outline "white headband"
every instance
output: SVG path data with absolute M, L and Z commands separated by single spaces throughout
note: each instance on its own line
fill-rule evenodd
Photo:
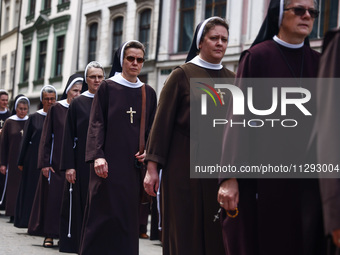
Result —
M 84 79 L 82 77 L 78 77 L 73 80 L 72 81 L 68 86 L 66 90 L 66 95 L 70 89 L 71 89 L 74 84 L 80 81 L 83 82 Z
M 283 16 L 284 4 L 284 0 L 280 0 L 280 5 L 279 9 L 280 8 L 279 12 L 278 27 L 280 28 L 282 21 Z
M 213 19 L 219 19 L 223 21 L 224 21 L 223 19 L 217 16 L 212 16 L 214 17 L 211 17 L 205 20 L 200 27 L 198 31 L 196 41 L 196 45 L 197 49 L 199 49 L 199 45 L 201 38 L 201 37 L 203 33 L 204 27 L 206 26 L 207 22 L 208 22 Z
M 44 89 L 47 88 L 52 88 L 50 89 L 54 90 L 56 97 L 57 99 L 57 92 L 54 86 L 50 85 L 47 85 L 43 86 L 43 87 L 40 92 L 40 100 L 42 103 L 42 94 Z
M 24 96 L 21 96 L 16 100 L 15 105 L 15 109 L 14 107 L 15 111 L 17 108 L 18 102 L 22 99 L 26 100 L 28 103 L 28 108 L 30 106 L 30 102 L 28 98 Z

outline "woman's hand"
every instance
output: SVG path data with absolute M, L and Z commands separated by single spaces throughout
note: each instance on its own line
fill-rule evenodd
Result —
M 74 169 L 67 169 L 65 175 L 67 181 L 72 184 L 75 184 L 76 176 L 76 170 Z
M 108 176 L 108 165 L 107 161 L 103 158 L 99 158 L 94 161 L 94 168 L 95 172 L 99 177 L 103 178 L 107 178 Z
M 232 179 L 225 180 L 220 186 L 218 193 L 217 201 L 218 201 L 221 207 L 228 211 L 231 210 L 235 210 L 239 202 L 239 194 L 238 183 L 236 179 L 234 178 L 230 178 Z
M 144 188 L 147 194 L 148 194 L 155 197 L 159 186 L 159 178 L 157 168 L 157 163 L 152 161 L 149 161 L 147 165 L 147 170 L 146 175 L 144 179 Z
M 44 167 L 43 169 L 42 167 L 42 172 L 45 177 L 48 178 L 49 176 L 49 171 L 53 172 L 54 173 L 55 173 L 54 169 L 51 167 Z

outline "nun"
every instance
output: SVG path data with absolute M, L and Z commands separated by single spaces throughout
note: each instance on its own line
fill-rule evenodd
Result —
M 90 164 L 85 162 L 85 152 L 90 113 L 94 96 L 105 76 L 104 69 L 100 63 L 96 61 L 92 61 L 86 66 L 84 76 L 84 82 L 83 87 L 89 88 L 72 101 L 67 112 L 61 154 L 61 163 L 60 167 L 61 171 L 65 171 L 65 177 L 67 181 L 64 190 L 61 214 L 60 230 L 59 251 L 63 252 L 78 253 L 82 226 L 87 196 L 90 171 Z
M 40 101 L 43 107 L 34 113 L 29 115 L 29 119 L 26 121 L 21 146 L 18 163 L 18 167 L 22 172 L 22 177 L 20 185 L 19 192 L 17 199 L 15 217 L 14 222 L 14 226 L 20 228 L 27 228 L 35 193 L 39 178 L 40 172 L 37 166 L 38 150 L 44 121 L 48 111 L 51 106 L 55 102 L 57 94 L 56 89 L 50 85 L 44 85 L 40 92 Z
M 316 148 L 315 144 L 309 144 L 316 112 L 315 89 L 315 84 L 309 79 L 307 83 L 305 78 L 313 78 L 317 77 L 320 54 L 309 47 L 308 36 L 313 28 L 313 24 L 319 13 L 316 2 L 312 0 L 271 0 L 267 16 L 251 48 L 245 51 L 241 56 L 236 82 L 240 89 L 245 92 L 250 86 L 247 80 L 254 82 L 259 78 L 274 78 L 269 86 L 254 86 L 254 105 L 259 109 L 267 109 L 272 103 L 272 90 L 274 86 L 279 91 L 284 87 L 303 87 L 311 93 L 312 97 L 305 105 L 310 112 L 311 116 L 306 116 L 295 107 L 290 107 L 284 117 L 278 109 L 265 117 L 269 119 L 292 119 L 298 122 L 297 126 L 289 128 L 282 127 L 278 125 L 265 125 L 261 127 L 235 128 L 227 127 L 224 134 L 221 165 L 244 166 L 258 166 L 262 165 L 275 167 L 315 163 Z M 280 255 L 287 254 L 296 255 L 306 254 L 310 255 L 323 254 L 323 233 L 321 203 L 319 187 L 317 177 L 306 174 L 298 178 L 293 174 L 281 175 L 275 173 L 268 178 L 264 175 L 253 178 L 244 178 L 240 175 L 228 176 L 222 176 L 218 195 L 218 201 L 223 208 L 223 231 L 226 254 L 238 254 L 242 255 L 257 254 L 267 255 L 272 254 Z M 233 115 L 231 111 L 227 114 L 227 119 L 231 118 L 236 121 L 259 118 L 248 112 L 241 116 Z M 233 218 L 226 213 L 237 208 L 239 212 L 238 216 Z M 301 94 L 296 94 L 289 97 L 302 98 Z
M 38 152 L 38 162 L 37 166 L 42 172 L 36 192 L 28 227 L 28 233 L 32 235 L 41 236 L 45 237 L 42 247 L 49 248 L 54 247 L 53 238 L 59 238 L 59 232 L 60 214 L 65 176 L 64 172 L 60 172 L 60 159 L 63 133 L 66 115 L 69 105 L 74 98 L 80 95 L 83 80 L 82 76 L 78 74 L 73 74 L 69 79 L 66 86 L 61 100 L 52 105 L 48 111 L 47 115 L 44 122 Z
M 12 113 L 13 115 L 6 120 L 2 131 L 0 149 L 0 170 L 1 174 L 6 175 L 7 183 L 5 183 L 5 188 L 7 184 L 7 189 L 3 191 L 3 196 L 6 191 L 6 208 L 5 215 L 10 217 L 10 223 L 14 222 L 15 209 L 16 205 L 16 201 L 22 176 L 22 174 L 18 167 L 18 164 L 17 164 L 20 151 L 20 146 L 22 139 L 23 135 L 23 131 L 25 123 L 28 119 L 27 115 L 29 110 L 30 102 L 28 98 L 22 95 L 18 95 L 15 100 L 14 107 Z
M 7 118 L 11 116 L 11 114 L 9 110 L 8 109 L 8 94 L 6 90 L 0 89 L 0 133 L 1 135 L 1 130 L 3 127 L 4 123 Z
M 6 90 L 0 89 L 0 140 L 1 138 L 1 131 L 3 126 L 6 119 L 11 116 L 11 112 L 8 109 L 8 94 Z M 5 176 L 0 174 L 0 192 L 2 192 L 4 188 L 5 180 Z M 5 210 L 5 200 L 3 200 L 2 202 L 2 204 L 0 202 L 0 211 L 1 210 Z
M 190 115 L 195 110 L 190 107 L 190 78 L 204 78 L 211 87 L 216 83 L 216 78 L 234 78 L 234 73 L 222 66 L 222 61 L 227 47 L 229 35 L 229 26 L 224 19 L 217 17 L 212 17 L 202 22 L 197 26 L 190 50 L 185 63 L 173 70 L 165 83 L 161 93 L 153 127 L 151 131 L 147 145 L 147 172 L 144 181 L 145 190 L 149 195 L 156 196 L 159 184 L 158 170 L 163 168 L 162 177 L 161 197 L 162 205 L 162 232 L 163 254 L 187 254 L 210 255 L 224 254 L 221 227 L 218 221 L 214 222 L 214 217 L 220 206 L 216 201 L 217 187 L 217 179 L 190 179 L 190 142 L 198 137 L 190 132 Z M 228 104 L 228 97 L 224 97 L 225 103 Z
M 145 155 L 143 146 L 151 128 L 156 108 L 157 101 L 155 92 L 151 86 L 142 83 L 137 77 L 140 73 L 143 66 L 145 50 L 144 45 L 137 41 L 128 41 L 122 45 L 115 54 L 111 73 L 115 75 L 103 81 L 94 97 L 90 116 L 87 140 L 85 161 L 94 163 L 94 168 L 90 172 L 88 199 L 85 211 L 84 223 L 79 254 L 116 254 L 139 255 L 139 212 L 141 180 L 140 164 L 144 161 Z

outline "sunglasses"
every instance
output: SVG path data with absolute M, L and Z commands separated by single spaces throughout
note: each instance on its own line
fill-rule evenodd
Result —
M 311 8 L 296 7 L 293 7 L 284 9 L 285 11 L 289 10 L 293 10 L 295 15 L 297 16 L 301 16 L 305 15 L 305 14 L 307 10 L 312 18 L 317 18 L 319 15 L 319 11 L 315 9 Z
M 144 58 L 136 58 L 132 56 L 127 56 L 126 58 L 129 62 L 133 63 L 131 62 L 134 62 L 136 59 L 137 63 L 143 63 L 145 61 Z

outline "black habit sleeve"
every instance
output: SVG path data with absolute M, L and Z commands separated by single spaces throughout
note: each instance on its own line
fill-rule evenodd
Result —
M 108 102 L 107 97 L 109 96 L 107 87 L 108 85 L 106 81 L 103 81 L 100 86 L 94 97 L 91 110 L 89 123 L 89 127 L 87 137 L 86 149 L 86 153 L 85 162 L 92 162 L 98 158 L 105 158 L 104 148 L 106 135 L 107 118 L 108 106 Z
M 177 115 L 184 116 L 183 120 L 179 120 L 180 123 L 176 123 L 180 126 L 185 117 L 190 118 L 184 114 L 177 112 L 181 109 L 187 110 L 187 115 L 190 112 L 184 107 L 180 107 L 185 103 L 185 99 L 189 96 L 189 92 L 185 85 L 186 78 L 182 69 L 176 68 L 171 74 L 165 84 L 160 95 L 158 106 L 155 117 L 150 136 L 149 137 L 146 148 L 147 152 L 146 161 L 152 161 L 158 163 L 161 169 L 166 164 L 168 152 L 169 150 Z
M 0 154 L 0 165 L 5 165 L 7 168 L 8 162 L 8 151 L 9 141 L 8 136 L 9 128 L 9 120 L 6 120 L 4 125 L 2 129 L 1 137 Z
M 61 154 L 60 170 L 64 171 L 68 169 L 75 169 L 76 167 L 75 162 L 75 158 L 74 145 L 76 145 L 76 140 L 77 136 L 76 129 L 77 118 L 75 108 L 73 104 L 72 105 L 72 101 L 67 112 L 64 130 L 63 137 L 62 149 Z
M 25 155 L 26 155 L 29 145 L 30 142 L 32 137 L 33 131 L 32 126 L 33 128 L 32 122 L 32 118 L 28 118 L 28 119 L 25 124 L 24 128 L 23 137 L 21 145 L 21 148 L 19 156 L 18 163 L 19 166 L 23 166 L 24 164 Z
M 41 138 L 39 146 L 38 157 L 38 168 L 42 168 L 46 167 L 51 166 L 50 160 L 53 140 L 52 138 L 53 130 L 53 122 L 54 108 L 55 104 L 50 107 L 50 108 L 44 121 Z

